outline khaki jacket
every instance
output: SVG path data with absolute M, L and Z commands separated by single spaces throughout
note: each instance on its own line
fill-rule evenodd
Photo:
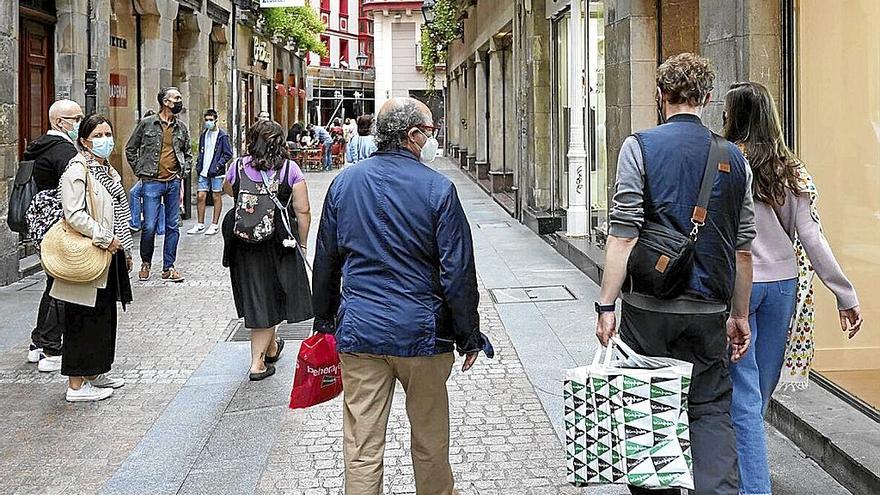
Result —
M 62 206 L 65 219 L 77 231 L 93 240 L 93 244 L 106 249 L 114 239 L 113 224 L 114 220 L 113 201 L 112 197 L 105 187 L 96 180 L 93 176 L 89 177 L 89 183 L 94 191 L 95 203 L 91 208 L 87 208 L 86 199 L 91 201 L 91 197 L 86 190 L 86 178 L 87 160 L 80 152 L 70 162 L 60 181 Z M 98 289 L 107 287 L 107 270 L 103 275 L 94 281 L 86 284 L 79 284 L 56 280 L 50 293 L 51 297 L 64 301 L 94 308 Z M 109 173 L 117 182 L 122 180 L 113 168 L 109 166 Z M 96 213 L 94 218 L 89 211 L 93 209 Z

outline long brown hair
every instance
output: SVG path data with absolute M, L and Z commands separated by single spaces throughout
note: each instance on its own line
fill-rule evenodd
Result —
M 247 153 L 252 160 L 250 165 L 258 170 L 266 171 L 281 168 L 286 161 L 290 158 L 283 129 L 277 122 L 266 120 L 259 120 L 248 129 L 247 136 Z
M 798 184 L 798 170 L 800 162 L 785 142 L 779 117 L 774 101 L 766 87 L 756 82 L 742 82 L 731 85 L 725 97 L 724 137 L 742 147 L 753 171 L 753 194 L 755 200 L 772 205 L 783 205 L 787 189 L 796 194 L 801 190 Z

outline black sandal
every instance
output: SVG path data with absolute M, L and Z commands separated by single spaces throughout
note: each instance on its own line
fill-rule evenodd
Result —
M 274 365 L 266 363 L 266 370 L 262 372 L 258 373 L 250 373 L 249 376 L 250 381 L 259 381 L 274 375 L 276 370 Z
M 280 359 L 282 351 L 284 347 L 285 341 L 277 336 L 276 341 L 277 350 L 275 356 L 270 356 L 266 355 L 264 359 L 264 363 L 275 363 Z

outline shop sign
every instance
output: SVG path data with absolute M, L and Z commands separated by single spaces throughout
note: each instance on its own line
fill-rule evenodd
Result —
M 271 57 L 269 47 L 269 43 L 265 41 L 261 41 L 256 35 L 253 39 L 253 51 L 252 53 L 253 65 L 262 64 L 267 67 L 271 61 Z
M 127 40 L 123 38 L 110 35 L 110 46 L 113 47 L 123 49 L 127 49 Z
M 128 107 L 127 95 L 128 85 L 127 76 L 116 74 L 110 74 L 109 97 L 109 106 L 114 107 Z
M 305 5 L 305 0 L 260 0 L 260 8 L 285 7 L 301 7 Z

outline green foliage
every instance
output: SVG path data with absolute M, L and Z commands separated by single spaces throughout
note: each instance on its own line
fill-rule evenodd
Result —
M 425 75 L 429 89 L 433 90 L 435 86 L 435 72 L 437 61 L 444 55 L 435 53 L 436 45 L 432 44 L 430 30 L 425 26 L 423 26 L 420 41 L 422 49 L 421 54 L 421 65 Z
M 326 47 L 318 35 L 326 29 L 314 8 L 307 5 L 300 7 L 266 8 L 261 11 L 265 24 L 266 31 L 273 36 L 290 39 L 298 48 L 310 52 L 314 52 L 324 56 L 328 55 Z
M 421 64 L 427 80 L 429 89 L 434 90 L 436 65 L 445 65 L 448 45 L 460 36 L 461 28 L 458 20 L 462 9 L 458 0 L 437 0 L 434 10 L 434 21 L 430 24 L 423 27 L 421 42 L 422 49 L 421 56 Z

